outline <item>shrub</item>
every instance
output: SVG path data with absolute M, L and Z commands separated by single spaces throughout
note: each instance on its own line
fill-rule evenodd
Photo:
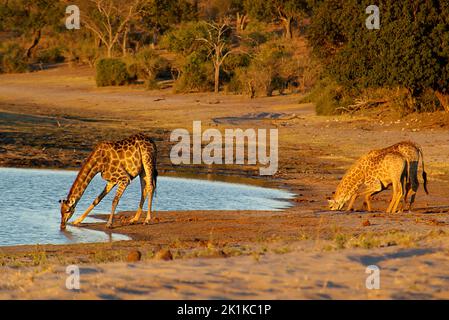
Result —
M 428 89 L 418 96 L 413 96 L 411 92 L 403 88 L 403 89 L 397 91 L 396 95 L 393 95 L 392 102 L 392 107 L 398 111 L 401 116 L 404 116 L 410 113 L 417 112 L 432 112 L 439 111 L 444 109 L 440 103 L 433 90 Z
M 1 72 L 10 73 L 20 73 L 28 71 L 29 67 L 26 61 L 25 54 L 25 49 L 15 43 L 7 43 L 0 48 L 0 68 Z
M 449 7 L 449 2 L 440 0 L 417 0 L 403 1 L 389 0 L 381 1 L 381 28 L 377 30 L 368 30 L 360 24 L 366 19 L 365 9 L 370 2 L 366 0 L 354 1 L 322 0 L 314 12 L 308 34 L 309 40 L 315 51 L 323 60 L 329 74 L 341 84 L 348 88 L 367 88 L 372 87 L 407 88 L 413 99 L 417 98 L 429 88 L 445 94 L 449 85 L 449 21 L 447 14 Z M 409 111 L 420 110 L 419 101 L 415 101 L 407 107 Z
M 353 99 L 351 95 L 343 86 L 339 85 L 334 81 L 326 78 L 319 81 L 311 92 L 300 101 L 300 103 L 307 103 L 311 102 L 315 104 L 316 113 L 319 115 L 334 115 L 342 112 L 337 108 L 345 107 L 353 103 Z
M 91 39 L 82 39 L 75 41 L 63 49 L 64 53 L 65 59 L 71 63 L 77 63 L 86 64 L 90 66 L 90 67 L 94 67 L 100 55 L 99 51 Z
M 175 92 L 186 92 L 198 90 L 199 91 L 208 91 L 213 89 L 214 85 L 214 78 L 213 80 L 214 71 L 212 63 L 208 61 L 206 56 L 199 52 L 194 52 L 186 57 L 183 65 L 181 69 L 181 75 L 175 83 Z
M 119 59 L 109 58 L 105 58 L 98 61 L 96 65 L 96 82 L 98 87 L 105 86 L 112 86 L 123 85 L 128 82 L 129 76 L 126 65 L 123 61 Z
M 246 46 L 254 48 L 259 46 L 265 43 L 270 39 L 271 35 L 265 32 L 258 31 L 254 31 L 252 32 L 246 32 L 246 35 L 243 35 L 243 42 Z
M 156 78 L 161 77 L 167 76 L 170 72 L 170 64 L 168 60 L 158 54 L 154 49 L 147 47 L 139 51 L 131 60 L 128 66 L 128 71 L 131 77 L 137 79 L 137 78 L 145 80 L 149 89 L 153 89 L 157 87 Z
M 161 38 L 160 45 L 170 51 L 186 56 L 194 52 L 202 49 L 204 50 L 202 43 L 196 39 L 200 38 L 207 38 L 207 29 L 204 23 L 200 22 L 190 22 L 181 24 L 175 29 L 167 33 Z
M 64 61 L 63 50 L 59 47 L 52 47 L 54 48 L 49 48 L 44 50 L 40 50 L 37 52 L 36 61 L 42 63 L 59 63 Z
M 244 92 L 252 97 L 262 95 L 271 96 L 275 90 L 283 91 L 287 86 L 289 78 L 288 73 L 296 71 L 294 70 L 288 70 L 287 63 L 293 56 L 293 52 L 285 47 L 281 42 L 274 41 L 265 44 L 260 47 L 260 51 L 254 56 L 247 68 L 240 68 L 236 74 L 234 79 L 229 87 L 237 92 Z

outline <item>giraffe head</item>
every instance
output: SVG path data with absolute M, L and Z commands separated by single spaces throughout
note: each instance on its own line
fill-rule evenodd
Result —
M 75 202 L 69 199 L 65 200 L 60 200 L 61 206 L 61 222 L 60 226 L 61 230 L 65 229 L 66 225 L 69 220 L 73 215 L 75 211 Z
M 337 211 L 342 210 L 344 206 L 347 201 L 345 199 L 341 198 L 339 199 L 332 199 L 328 200 L 330 210 L 333 211 Z
M 345 205 L 351 198 L 353 194 L 351 190 L 347 190 L 344 188 L 345 184 L 339 186 L 337 189 L 337 192 L 334 194 L 333 199 L 328 200 L 329 208 L 332 211 L 338 211 L 342 210 Z

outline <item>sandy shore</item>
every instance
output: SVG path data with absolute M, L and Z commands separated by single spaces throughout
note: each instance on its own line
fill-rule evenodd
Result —
M 130 235 L 135 240 L 116 243 L 4 247 L 0 249 L 0 298 L 92 298 L 103 299 L 126 298 L 374 298 L 447 298 L 449 274 L 443 266 L 447 264 L 449 229 L 448 207 L 449 167 L 449 140 L 444 115 L 412 115 L 399 121 L 365 116 L 316 117 L 311 104 L 299 104 L 300 95 L 253 99 L 236 96 L 201 94 L 175 95 L 168 91 L 146 91 L 139 88 L 95 88 L 91 69 L 56 69 L 24 75 L 0 75 L 0 166 L 77 168 L 94 143 L 106 139 L 117 139 L 137 131 L 145 131 L 154 135 L 160 151 L 160 166 L 162 174 L 177 172 L 213 177 L 253 177 L 256 182 L 287 189 L 297 194 L 293 207 L 283 212 L 219 212 L 199 211 L 158 213 L 160 221 L 149 226 L 129 226 L 127 221 L 132 212 L 118 214 L 113 232 Z M 382 193 L 373 201 L 377 212 L 329 213 L 326 208 L 327 202 L 346 168 L 363 152 L 407 139 L 415 140 L 423 146 L 431 193 L 427 196 L 419 190 L 415 212 L 391 216 L 381 212 L 387 205 L 389 192 Z M 204 128 L 279 128 L 279 170 L 273 179 L 260 179 L 257 166 L 173 166 L 169 160 L 169 132 L 175 128 L 191 128 L 193 120 L 201 120 Z M 82 269 L 82 289 L 75 293 L 65 289 L 65 266 L 77 263 Z M 366 266 L 375 263 L 381 270 L 381 290 L 366 290 Z M 142 252 L 142 261 L 132 265 L 126 262 L 128 253 L 135 250 Z M 173 261 L 158 261 L 154 258 L 161 249 L 172 251 Z M 102 224 L 82 226 L 105 231 Z
M 448 249 L 447 245 L 431 243 L 420 248 L 389 248 L 381 250 L 353 249 L 336 252 L 321 253 L 310 247 L 311 243 L 305 242 L 284 253 L 276 253 L 238 257 L 208 259 L 201 258 L 171 261 L 151 261 L 136 263 L 115 263 L 84 265 L 80 267 L 80 290 L 67 290 L 66 283 L 68 275 L 64 267 L 56 266 L 46 269 L 33 268 L 19 269 L 3 268 L 0 278 L 0 299 L 7 299 L 261 299 L 435 299 L 448 299 L 449 278 L 445 267 L 449 262 Z M 380 269 L 380 289 L 367 289 L 366 282 L 369 275 L 366 271 L 367 265 L 377 265 Z

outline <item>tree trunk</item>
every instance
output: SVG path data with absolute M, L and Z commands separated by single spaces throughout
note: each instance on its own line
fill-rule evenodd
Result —
M 34 32 L 33 42 L 32 42 L 31 46 L 27 49 L 26 53 L 26 57 L 29 58 L 31 57 L 32 51 L 38 44 L 41 38 L 41 30 L 38 30 Z
M 214 82 L 214 92 L 217 93 L 219 92 L 219 83 L 220 69 L 220 65 L 216 64 L 214 64 L 215 71 Z
M 113 45 L 108 45 L 107 48 L 107 57 L 110 58 L 112 57 L 112 49 Z
M 129 30 L 130 29 L 126 28 L 123 35 L 122 48 L 122 55 L 125 57 L 127 54 L 127 39 Z
M 283 17 L 281 18 L 285 33 L 284 35 L 287 39 L 291 39 L 293 37 L 292 32 L 292 17 Z
M 242 31 L 246 28 L 247 16 L 246 14 L 241 15 L 239 12 L 237 12 L 236 17 L 236 30 L 237 32 Z
M 443 107 L 445 111 L 449 113 L 449 94 L 445 94 L 441 92 L 437 91 L 435 91 L 435 94 L 438 99 L 440 103 Z
M 151 46 L 154 50 L 155 48 L 156 47 L 158 43 L 158 39 L 159 29 L 160 28 L 156 27 L 153 30 L 153 37 L 151 45 Z

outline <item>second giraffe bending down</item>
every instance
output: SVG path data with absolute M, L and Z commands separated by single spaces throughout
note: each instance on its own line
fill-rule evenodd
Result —
M 74 223 L 75 225 L 80 224 L 101 200 L 117 185 L 117 190 L 112 205 L 110 216 L 106 226 L 112 229 L 114 213 L 122 195 L 127 187 L 134 178 L 139 176 L 141 184 L 141 198 L 139 206 L 135 216 L 130 222 L 134 223 L 138 221 L 142 212 L 143 204 L 148 196 L 148 212 L 144 223 L 149 223 L 151 219 L 151 210 L 153 197 L 156 186 L 157 178 L 156 160 L 157 154 L 156 146 L 152 139 L 142 134 L 137 134 L 123 140 L 114 142 L 103 142 L 97 145 L 83 165 L 76 178 L 72 186 L 66 199 L 61 201 L 61 229 L 65 229 L 67 223 L 74 213 L 76 206 L 92 179 L 99 173 L 101 173 L 102 178 L 108 182 L 105 188 L 84 213 Z
M 424 158 L 422 148 L 417 144 L 411 141 L 403 141 L 385 148 L 371 151 L 370 154 L 381 154 L 387 152 L 398 152 L 407 160 L 408 164 L 408 179 L 406 187 L 406 191 L 404 200 L 404 204 L 409 197 L 410 199 L 408 206 L 408 211 L 411 212 L 412 206 L 415 200 L 416 194 L 419 186 L 418 173 L 419 161 L 421 158 L 423 184 L 426 194 L 428 194 L 427 181 L 427 174 L 424 167 Z
M 347 210 L 351 210 L 355 200 L 358 196 L 363 195 L 369 211 L 371 211 L 371 196 L 385 190 L 389 185 L 393 185 L 393 193 L 391 201 L 386 211 L 388 213 L 395 213 L 400 202 L 404 197 L 408 171 L 406 159 L 399 152 L 387 152 L 383 153 L 370 153 L 360 158 L 346 173 L 338 186 L 333 199 L 328 201 L 331 210 L 341 210 L 349 200 L 349 204 Z M 364 185 L 364 189 L 361 193 L 359 190 Z

